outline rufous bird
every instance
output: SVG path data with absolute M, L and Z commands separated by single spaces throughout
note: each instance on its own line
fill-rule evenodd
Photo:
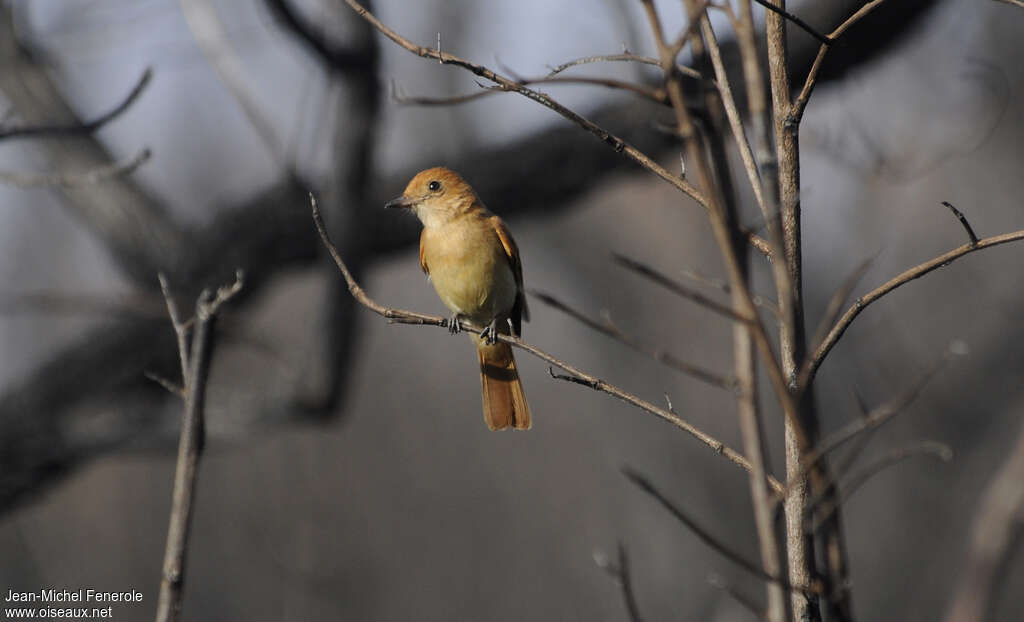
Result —
M 438 167 L 425 170 L 414 176 L 401 196 L 387 203 L 385 207 L 411 209 L 422 223 L 419 258 L 421 267 L 444 304 L 452 313 L 447 326 L 452 333 L 459 332 L 461 319 L 486 327 L 480 335 L 469 333 L 478 351 L 481 376 L 484 419 L 491 430 L 514 429 L 524 430 L 531 428 L 531 414 L 521 385 L 511 345 L 495 340 L 498 334 L 521 335 L 521 323 L 529 317 L 523 289 L 522 267 L 517 246 L 503 221 L 488 210 L 472 188 L 456 173 L 446 168 Z

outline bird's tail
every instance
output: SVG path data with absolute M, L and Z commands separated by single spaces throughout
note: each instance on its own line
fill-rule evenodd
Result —
M 477 342 L 481 373 L 484 419 L 491 430 L 500 430 L 512 427 L 518 430 L 528 430 L 531 426 L 531 413 L 525 397 L 516 367 L 512 349 L 509 344 L 500 342 L 492 345 Z

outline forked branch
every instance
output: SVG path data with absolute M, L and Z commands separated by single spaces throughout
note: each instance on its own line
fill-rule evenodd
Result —
M 239 271 L 233 284 L 218 289 L 215 295 L 206 289 L 198 297 L 190 351 L 186 354 L 181 346 L 185 329 L 177 312 L 176 306 L 168 294 L 167 303 L 175 331 L 179 336 L 179 354 L 182 358 L 182 368 L 188 370 L 184 379 L 185 403 L 174 480 L 172 501 L 156 616 L 157 622 L 173 622 L 179 618 L 184 582 L 185 560 L 193 506 L 198 466 L 204 443 L 204 402 L 213 342 L 213 324 L 220 307 L 241 290 L 243 274 Z

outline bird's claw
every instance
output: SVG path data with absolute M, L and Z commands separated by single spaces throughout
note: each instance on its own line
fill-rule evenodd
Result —
M 487 345 L 494 345 L 497 341 L 497 333 L 496 320 L 492 320 L 492 322 L 485 327 L 480 333 L 480 337 L 484 340 Z
M 458 334 L 461 330 L 461 326 L 457 314 L 452 314 L 447 322 L 447 326 L 450 334 Z

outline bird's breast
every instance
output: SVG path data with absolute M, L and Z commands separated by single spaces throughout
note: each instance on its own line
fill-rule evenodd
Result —
M 423 250 L 431 281 L 442 301 L 448 309 L 478 323 L 487 323 L 497 317 L 507 316 L 515 301 L 517 285 L 500 241 L 492 230 L 473 223 L 454 223 L 435 229 L 425 229 L 423 235 Z

